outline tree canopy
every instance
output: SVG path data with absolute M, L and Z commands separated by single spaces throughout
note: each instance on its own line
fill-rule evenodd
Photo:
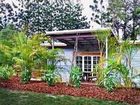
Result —
M 93 11 L 91 19 L 92 20 L 99 24 L 100 25 L 102 26 L 100 27 L 105 27 L 109 26 L 109 23 L 113 21 L 111 21 L 111 16 L 110 15 L 108 10 L 107 12 L 106 4 L 104 2 L 106 1 L 102 0 L 93 0 L 93 4 L 90 5 L 90 7 L 92 10 Z
M 27 32 L 31 34 L 38 32 L 39 33 L 47 31 L 60 30 L 79 29 L 89 28 L 89 24 L 86 17 L 82 15 L 82 6 L 78 4 L 73 4 L 73 3 L 69 1 L 55 0 L 52 2 L 51 2 L 48 0 L 36 0 L 32 1 L 28 0 L 22 1 L 24 0 L 17 0 L 21 2 L 20 3 L 19 5 L 13 3 L 12 6 L 8 3 L 6 5 L 3 1 L 3 3 L 0 3 L 0 5 L 4 5 L 2 6 L 4 7 L 0 6 L 0 10 L 5 14 L 2 18 L 1 16 L 1 27 L 4 27 L 12 21 L 13 24 L 19 29 L 23 29 Z M 6 11 L 2 9 L 4 9 L 4 8 L 7 10 L 9 15 L 7 15 Z M 14 9 L 15 7 L 18 11 L 19 12 L 14 11 L 13 7 Z M 5 6 L 8 5 L 9 5 L 9 7 Z M 6 21 L 3 20 L 6 19 Z M 12 16 L 14 17 L 11 17 Z
M 123 32 L 123 39 L 125 39 L 129 38 L 133 40 L 135 40 L 138 34 L 140 34 L 140 0 L 108 0 L 108 6 L 106 10 L 105 9 L 104 5 L 103 5 L 106 0 L 93 0 L 94 3 L 90 6 L 93 11 L 93 17 L 94 21 L 98 20 L 99 21 L 98 23 L 102 25 L 106 24 L 111 23 L 110 25 L 119 35 L 119 30 L 120 28 Z M 101 5 L 98 5 L 99 4 Z M 100 14 L 97 14 L 98 13 Z
M 8 3 L 3 2 L 5 1 L 1 1 L 0 4 L 0 31 L 3 27 L 4 29 L 7 25 L 17 21 L 16 17 L 17 13 L 17 12 L 13 10 L 13 7 Z

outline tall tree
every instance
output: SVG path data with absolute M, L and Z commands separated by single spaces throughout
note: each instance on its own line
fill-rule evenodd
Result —
M 15 22 L 15 25 L 18 20 L 17 17 L 17 13 L 18 12 L 14 11 L 14 7 L 9 3 L 7 3 L 3 0 L 1 0 L 0 5 L 0 30 L 3 28 L 7 27 L 9 24 L 14 24 Z M 15 8 L 17 8 L 16 6 Z
M 114 16 L 112 17 L 114 21 L 113 20 L 114 28 L 116 28 L 117 32 L 120 29 L 124 30 L 123 31 L 123 39 L 131 38 L 131 39 L 135 40 L 137 35 L 139 34 L 135 32 L 139 32 L 136 30 L 139 30 L 140 25 L 139 24 L 139 14 L 135 11 L 137 11 L 140 5 L 140 0 L 116 0 L 118 1 L 114 0 L 109 0 L 109 2 L 110 6 L 109 4 L 110 14 L 111 14 Z
M 92 10 L 93 11 L 91 19 L 92 20 L 100 25 L 102 26 L 100 27 L 105 27 L 109 26 L 112 21 L 111 19 L 112 19 L 108 11 L 107 10 L 106 5 L 104 0 L 93 0 L 93 4 L 90 5 L 90 7 Z
M 133 0 L 132 3 L 132 8 L 133 6 L 132 11 L 132 18 L 131 18 L 133 22 L 132 26 L 132 30 L 131 37 L 132 39 L 136 39 L 137 35 L 140 34 L 140 0 Z
M 102 6 L 104 1 L 104 0 L 99 0 L 97 3 L 97 1 L 98 0 L 94 0 L 95 3 L 94 4 L 94 9 L 93 6 L 91 6 L 94 14 L 96 13 L 102 16 L 103 14 L 104 18 L 100 18 L 98 15 L 97 19 L 100 21 L 104 21 L 102 22 L 104 23 L 108 22 L 104 20 L 108 19 L 111 21 L 111 26 L 117 33 L 118 35 L 119 33 L 120 28 L 123 32 L 123 39 L 132 38 L 130 39 L 135 40 L 140 31 L 140 15 L 139 10 L 140 4 L 140 0 L 108 0 L 108 8 L 105 10 L 104 8 L 102 12 L 100 12 L 104 7 Z M 95 5 L 98 4 L 99 4 L 99 3 L 98 3 L 100 1 L 100 4 L 100 5 Z M 96 20 L 95 16 L 94 18 L 93 16 L 94 20 Z M 109 15 L 106 17 L 104 16 Z M 107 15 L 104 15 L 105 14 Z
M 77 4 L 73 4 L 70 0 L 64 0 L 66 1 L 60 0 L 52 0 L 54 1 L 46 0 L 18 0 L 20 4 L 21 5 L 12 4 L 12 7 L 18 7 L 18 13 L 13 16 L 16 17 L 16 18 L 18 22 L 13 23 L 20 29 L 24 29 L 24 31 L 26 31 L 31 34 L 38 32 L 39 33 L 47 31 L 60 30 L 78 29 L 89 28 L 89 24 L 86 20 L 88 19 L 84 16 L 82 16 L 82 9 L 81 5 Z M 8 15 L 7 18 L 9 18 Z M 3 22 L 5 23 L 4 20 Z
M 54 1 L 46 0 L 16 0 L 20 3 L 15 4 L 13 1 L 12 4 L 10 4 L 5 2 L 1 2 L 0 5 L 0 29 L 1 29 L 12 23 L 13 24 L 17 27 L 16 28 L 20 30 L 23 29 L 29 33 L 31 34 L 35 33 L 39 33 L 47 31 L 60 30 L 78 29 L 89 28 L 89 23 L 87 22 L 87 18 L 84 16 L 82 16 L 82 6 L 78 4 L 74 4 L 69 0 L 52 0 Z M 1 17 L 1 13 L 3 14 Z

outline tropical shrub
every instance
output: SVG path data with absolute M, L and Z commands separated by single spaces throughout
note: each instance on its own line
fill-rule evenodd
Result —
M 4 66 L 0 66 L 0 79 L 4 80 L 8 80 L 13 73 L 13 68 L 8 66 L 8 65 Z
M 12 50 L 13 56 L 12 60 L 14 61 L 14 65 L 19 67 L 21 70 L 20 69 L 21 73 L 21 82 L 24 83 L 28 83 L 30 81 L 31 75 L 31 68 L 33 64 L 33 59 L 34 49 L 33 51 L 32 46 L 33 45 L 29 44 L 28 40 L 29 41 L 25 34 L 21 32 L 22 33 L 19 33 L 15 36 L 14 37 L 15 45 Z
M 26 68 L 25 67 L 23 71 L 22 69 L 21 76 L 21 82 L 24 83 L 28 83 L 30 81 L 31 77 L 31 71 Z
M 109 38 L 109 40 L 108 40 L 110 44 L 109 43 L 108 49 L 109 53 L 108 55 L 108 59 L 104 60 L 102 60 L 103 57 L 100 58 L 100 61 L 97 67 L 97 77 L 98 75 L 97 83 L 98 85 L 102 85 L 100 84 L 104 82 L 102 81 L 115 81 L 113 82 L 112 83 L 116 82 L 118 85 L 115 86 L 121 86 L 130 87 L 131 85 L 131 80 L 130 80 L 132 73 L 132 68 L 131 61 L 134 55 L 137 50 L 137 46 L 136 48 L 132 43 L 131 45 L 130 40 L 123 41 L 121 44 L 115 43 L 117 42 L 113 38 Z M 116 77 L 112 79 L 111 79 L 110 75 L 112 74 Z M 106 67 L 103 65 L 107 62 L 107 67 Z M 112 49 L 113 48 L 115 49 Z
M 96 82 L 99 86 L 101 82 L 104 78 L 104 72 L 103 74 L 104 69 L 104 65 L 106 60 L 105 61 L 105 57 L 101 56 L 97 65 L 96 66 L 97 70 L 96 74 L 97 72 L 97 80 Z
M 70 74 L 70 83 L 75 87 L 80 87 L 81 83 L 81 79 L 82 75 L 80 68 L 76 66 L 75 66 L 73 67 L 72 68 Z
M 56 73 L 55 78 L 55 83 L 62 83 L 62 79 L 61 75 Z
M 104 29 L 106 30 L 97 30 L 94 32 L 93 33 L 94 36 L 95 34 L 98 41 L 98 45 L 100 54 L 100 58 L 98 64 L 96 65 L 97 67 L 97 78 L 98 76 L 97 80 L 97 84 L 101 84 L 100 83 L 104 78 L 103 70 L 104 66 L 105 65 L 107 60 L 105 56 L 106 56 L 104 52 L 106 48 L 106 41 L 105 41 L 107 38 L 109 42 L 110 40 L 109 39 L 112 39 L 110 33 L 111 35 L 111 30 L 107 29 L 108 30 Z M 108 48 L 110 48 L 109 45 Z M 114 42 L 117 40 L 113 41 Z
M 53 85 L 58 82 L 61 82 L 62 80 L 62 79 L 58 71 L 61 67 L 59 65 L 60 61 L 61 62 L 65 63 L 67 60 L 64 56 L 60 55 L 60 53 L 63 54 L 63 50 L 59 49 L 51 49 L 47 51 L 46 59 L 45 57 L 44 57 L 46 60 L 47 61 L 44 67 L 46 71 L 44 74 L 45 75 L 41 78 L 48 83 L 48 85 L 52 86 Z
M 44 73 L 44 75 L 42 79 L 43 79 L 43 81 L 47 82 L 49 86 L 53 86 L 55 83 L 55 74 L 50 72 L 51 73 Z
M 55 73 L 51 72 L 48 72 L 44 73 L 44 74 L 42 78 L 43 81 L 48 82 L 46 83 L 50 86 L 56 85 L 54 84 L 62 82 L 62 80 L 61 76 Z
M 102 69 L 102 80 L 99 84 L 99 85 L 104 87 L 108 90 L 111 91 L 115 88 L 119 86 L 121 86 L 130 87 L 131 85 L 131 81 L 129 77 L 129 70 L 124 64 L 120 63 L 118 63 L 114 60 L 110 60 L 108 63 L 108 66 L 106 68 Z
M 3 28 L 0 32 L 0 65 L 7 65 L 11 66 L 13 64 L 12 59 L 12 48 L 14 44 L 12 39 L 14 38 L 12 38 L 16 32 L 14 29 L 15 28 L 11 25 L 7 26 L 4 30 Z
M 55 83 L 60 82 L 61 82 L 61 76 L 56 72 L 57 68 L 58 67 L 54 64 L 49 64 L 51 65 L 47 65 L 47 69 L 42 78 L 43 80 L 43 81 L 47 82 L 49 86 L 53 86 Z
M 47 59 L 46 61 L 47 53 L 47 48 L 40 46 L 40 44 L 41 44 L 43 40 L 45 40 L 44 36 L 42 35 L 35 35 L 30 38 L 25 35 L 25 33 L 21 32 L 19 33 L 15 36 L 14 37 L 15 45 L 12 50 L 12 52 L 14 56 L 12 60 L 14 61 L 14 64 L 20 66 L 22 72 L 22 76 L 21 77 L 22 81 L 27 81 L 31 79 L 29 79 L 30 77 L 30 72 L 31 74 L 32 70 L 34 70 L 39 69 L 37 70 L 42 70 L 44 69 L 44 65 L 46 65 Z M 27 76 L 29 75 L 29 77 L 25 77 Z
M 123 82 L 123 85 L 127 87 L 130 87 L 131 85 L 131 81 L 129 75 L 130 71 L 125 65 L 121 63 L 117 63 L 117 62 L 113 60 L 109 62 L 108 69 L 106 72 L 110 72 L 109 71 L 117 75 L 114 76 L 116 77 L 117 79 L 119 75 L 120 79 L 121 80 L 123 81 L 118 81 L 122 84 L 121 82 Z
M 118 85 L 118 82 L 116 78 L 112 76 L 106 76 L 103 80 L 100 85 L 104 87 L 109 91 L 111 91 L 115 89 Z
M 113 77 L 109 77 L 104 79 L 104 83 L 103 83 L 105 88 L 109 91 L 112 91 L 115 87 L 116 89 L 117 84 L 118 85 L 116 80 L 117 79 Z

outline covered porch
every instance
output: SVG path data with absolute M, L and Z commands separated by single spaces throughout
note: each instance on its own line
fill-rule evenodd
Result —
M 96 80 L 97 76 L 96 74 L 97 72 L 96 64 L 97 65 L 102 54 L 100 53 L 104 53 L 106 55 L 106 59 L 107 59 L 108 53 L 107 46 L 108 48 L 108 41 L 106 37 L 106 47 L 104 51 L 105 52 L 100 52 L 99 46 L 100 42 L 98 40 L 96 36 L 96 30 L 92 29 L 80 29 L 76 30 L 70 30 L 60 31 L 46 32 L 46 36 L 50 36 L 52 40 L 52 48 L 57 47 L 64 49 L 65 52 L 65 53 L 69 53 L 65 51 L 65 49 L 70 49 L 72 50 L 71 54 L 73 55 L 71 57 L 69 54 L 69 59 L 71 59 L 71 66 L 74 65 L 79 66 L 83 74 L 82 75 L 83 78 L 81 79 L 84 81 Z M 58 42 L 64 43 L 63 46 L 60 46 L 55 43 Z M 101 30 L 109 30 L 105 28 L 101 28 L 103 29 L 98 29 Z

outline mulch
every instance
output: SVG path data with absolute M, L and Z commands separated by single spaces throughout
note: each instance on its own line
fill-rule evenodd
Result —
M 116 89 L 112 92 L 109 92 L 105 90 L 105 89 L 92 84 L 83 84 L 79 87 L 81 88 L 77 88 L 70 86 L 66 86 L 66 84 L 62 83 L 56 84 L 53 86 L 48 86 L 47 83 L 44 82 L 32 81 L 27 84 L 24 84 L 20 83 L 20 79 L 17 77 L 13 77 L 9 80 L 5 81 L 0 81 L 0 86 L 1 88 L 5 88 L 13 90 L 31 91 L 33 92 L 44 93 L 52 94 L 57 95 L 68 95 L 82 97 L 94 98 L 108 100 L 116 101 L 125 102 L 129 103 L 133 105 L 136 104 L 140 104 L 140 91 L 139 89 L 129 88 L 122 88 Z

